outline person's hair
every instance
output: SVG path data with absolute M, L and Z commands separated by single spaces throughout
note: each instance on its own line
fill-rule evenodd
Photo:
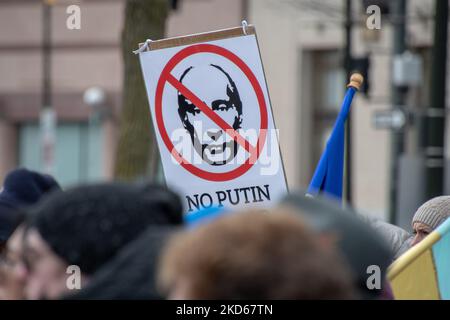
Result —
M 167 295 L 181 278 L 189 282 L 189 299 L 350 299 L 355 297 L 350 274 L 335 251 L 325 247 L 317 236 L 305 224 L 299 216 L 286 209 L 278 209 L 271 212 L 259 210 L 231 214 L 221 217 L 210 223 L 174 236 L 169 242 L 161 258 L 158 279 L 159 289 Z

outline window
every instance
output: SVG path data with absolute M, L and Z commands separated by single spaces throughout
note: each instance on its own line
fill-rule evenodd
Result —
M 341 56 L 338 50 L 327 50 L 323 51 L 314 51 L 311 53 L 312 59 L 312 67 L 311 78 L 313 83 L 311 100 L 313 125 L 312 128 L 312 162 L 314 166 L 317 164 L 325 147 L 341 106 L 345 92 L 345 73 L 342 67 Z
M 55 169 L 54 176 L 62 186 L 65 186 L 102 179 L 102 160 L 103 156 L 101 143 L 102 137 L 101 126 L 84 122 L 79 122 L 67 123 L 62 122 L 57 124 L 56 135 L 55 160 Z M 25 123 L 20 126 L 19 141 L 19 165 L 32 170 L 42 171 L 40 143 L 40 131 L 38 123 Z

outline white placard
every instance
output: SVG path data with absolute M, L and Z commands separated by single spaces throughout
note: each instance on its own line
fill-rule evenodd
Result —
M 236 37 L 148 51 L 140 53 L 140 60 L 149 100 L 150 108 L 167 185 L 180 193 L 184 198 L 187 213 L 212 206 L 239 207 L 274 203 L 288 192 L 278 142 L 278 134 L 275 129 L 271 107 L 255 33 Z

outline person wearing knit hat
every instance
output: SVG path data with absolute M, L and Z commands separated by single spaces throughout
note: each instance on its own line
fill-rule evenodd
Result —
M 38 202 L 45 196 L 56 190 L 61 190 L 57 181 L 49 175 L 43 174 L 23 168 L 19 168 L 8 173 L 4 181 L 3 186 L 0 191 L 0 249 L 1 253 L 0 260 L 0 300 L 8 299 L 21 299 L 23 296 L 23 289 L 25 284 L 26 276 L 25 267 L 22 260 L 23 226 L 23 222 L 25 218 L 24 209 Z
M 411 243 L 411 247 L 423 240 L 427 235 L 433 231 L 447 219 L 450 215 L 450 196 L 440 196 L 432 199 L 428 201 L 421 205 L 414 215 L 412 221 L 412 227 L 414 231 L 414 237 Z
M 61 190 L 59 184 L 52 176 L 28 170 L 24 168 L 18 168 L 8 173 L 4 181 L 3 187 L 0 190 L 0 244 L 6 242 L 20 221 L 20 217 L 17 211 L 22 208 L 35 204 L 45 195 L 55 190 Z
M 31 210 L 24 242 L 24 257 L 28 271 L 27 283 L 25 287 L 25 296 L 29 299 L 57 299 L 68 293 L 66 282 L 68 277 L 67 268 L 72 265 L 77 266 L 81 273 L 81 286 L 83 287 L 96 272 L 119 252 L 121 248 L 134 240 L 151 225 L 181 225 L 183 221 L 181 200 L 176 194 L 164 187 L 148 184 L 142 185 L 114 183 L 78 187 L 61 193 L 54 193 Z

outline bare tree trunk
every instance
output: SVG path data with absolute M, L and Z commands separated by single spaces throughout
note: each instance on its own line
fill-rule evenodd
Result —
M 154 177 L 159 159 L 149 109 L 148 101 L 138 57 L 131 52 L 137 48 L 139 42 L 144 42 L 146 38 L 157 39 L 164 37 L 166 19 L 168 14 L 168 0 L 127 0 L 125 12 L 125 19 L 122 37 L 122 44 L 124 67 L 123 102 L 115 167 L 115 178 L 122 180 L 133 180 L 147 176 Z

